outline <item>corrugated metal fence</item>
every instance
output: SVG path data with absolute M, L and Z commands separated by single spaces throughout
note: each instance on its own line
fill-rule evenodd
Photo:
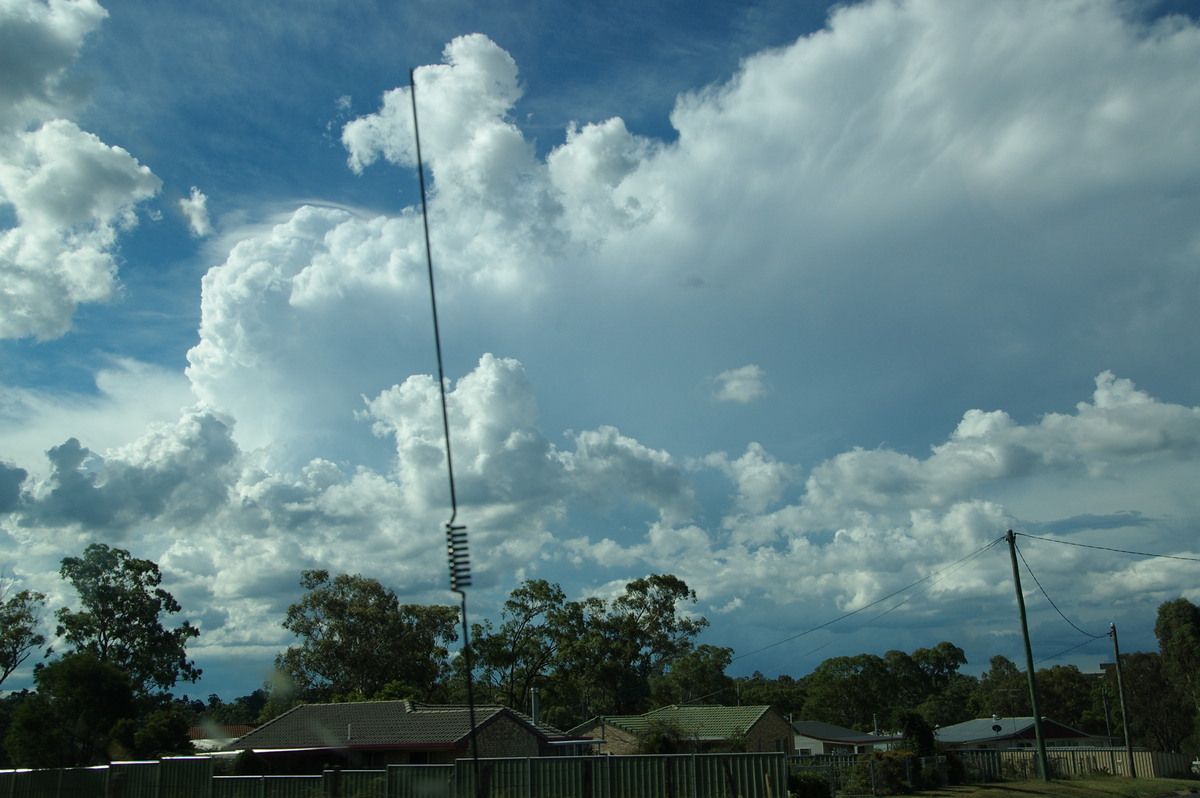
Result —
M 1125 749 L 1112 747 L 1080 748 L 1051 747 L 1046 750 L 1051 777 L 1066 777 L 1096 775 L 1128 776 L 1128 762 Z M 1036 751 L 1029 749 L 1015 750 L 972 750 L 951 752 L 965 767 L 971 781 L 998 781 L 1037 778 Z M 1141 778 L 1185 778 L 1191 776 L 1191 759 L 1188 755 L 1136 749 L 1133 753 L 1135 774 Z
M 376 771 L 331 771 L 315 776 L 212 776 L 212 760 L 202 757 L 182 757 L 153 762 L 119 763 L 101 767 L 30 771 L 0 771 L 0 798 L 476 798 L 473 762 L 461 759 L 454 765 L 399 765 Z M 513 758 L 480 760 L 480 776 L 489 798 L 787 798 L 787 757 L 783 754 L 697 754 L 692 755 Z

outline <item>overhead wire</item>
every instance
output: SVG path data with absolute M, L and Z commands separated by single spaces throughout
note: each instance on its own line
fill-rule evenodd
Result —
M 1036 540 L 1073 546 L 1133 555 L 1153 558 L 1174 559 L 1187 561 L 1200 562 L 1200 558 L 1180 555 L 1159 554 L 1135 551 L 1075 542 L 1053 538 L 1030 535 L 1026 533 L 1014 533 L 1014 534 Z
M 1084 630 L 1069 619 L 1062 611 L 1049 595 L 1030 566 L 1019 546 L 1013 546 L 1030 576 L 1033 578 L 1039 589 L 1051 606 L 1070 626 L 1086 636 L 1093 639 L 1098 639 L 1107 635 L 1105 634 L 1095 635 Z
M 859 608 L 834 618 L 796 634 L 755 650 L 731 658 L 731 662 L 754 655 L 828 627 L 880 604 L 917 586 L 939 577 L 924 589 L 926 590 L 951 575 L 969 562 L 1001 542 L 1005 538 L 1001 537 L 991 541 L 943 569 L 929 574 L 922 578 Z M 873 621 L 891 612 L 906 603 L 918 593 L 895 605 L 871 620 Z M 813 651 L 825 647 L 826 643 Z

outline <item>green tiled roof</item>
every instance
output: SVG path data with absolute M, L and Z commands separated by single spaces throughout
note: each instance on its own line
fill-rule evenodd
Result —
M 609 725 L 623 729 L 635 735 L 642 733 L 656 722 L 666 722 L 678 727 L 690 737 L 699 740 L 725 740 L 747 733 L 772 708 L 768 706 L 753 706 L 733 707 L 713 705 L 673 705 L 654 710 L 643 715 L 622 715 L 602 716 L 599 720 Z

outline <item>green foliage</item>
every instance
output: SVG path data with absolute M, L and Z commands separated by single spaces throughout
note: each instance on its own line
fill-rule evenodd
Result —
M 373 579 L 343 573 L 331 579 L 327 570 L 309 570 L 302 573 L 301 585 L 307 590 L 301 601 L 289 607 L 284 626 L 299 637 L 299 644 L 284 651 L 276 659 L 276 667 L 289 678 L 306 701 L 370 699 L 386 689 L 395 692 L 398 682 L 423 699 L 433 699 L 449 671 L 449 644 L 457 639 L 458 608 L 449 606 L 401 605 L 394 592 Z
M 869 795 L 897 795 L 910 794 L 921 784 L 919 761 L 908 751 L 895 750 L 861 755 L 850 772 L 844 789 L 848 794 Z
M 735 678 L 736 703 L 740 705 L 768 705 L 776 707 L 782 714 L 797 720 L 801 718 L 803 706 L 807 698 L 807 690 L 803 679 L 799 680 L 785 674 L 771 679 L 756 671 L 749 677 Z
M 646 728 L 637 736 L 637 754 L 671 754 L 694 753 L 694 746 L 681 726 L 669 720 L 655 718 L 649 722 Z
M 128 676 L 116 666 L 102 661 L 90 652 L 78 652 L 36 669 L 37 693 L 29 697 L 17 708 L 7 734 L 5 746 L 13 762 L 19 766 L 40 768 L 81 766 L 106 763 L 110 759 L 116 739 L 113 733 L 120 722 L 135 717 L 134 693 Z
M 6 737 L 13 718 L 19 706 L 26 700 L 34 694 L 26 689 L 18 692 L 12 692 L 0 698 L 0 769 L 12 768 L 14 764 L 7 751 L 6 744 Z
M 561 637 L 557 632 L 567 606 L 564 592 L 559 585 L 538 579 L 526 581 L 512 591 L 503 606 L 499 628 L 494 628 L 489 621 L 471 626 L 477 683 L 497 702 L 526 713 L 531 711 L 532 690 L 544 683 L 553 666 Z
M 600 714 L 638 714 L 650 708 L 650 682 L 665 673 L 673 663 L 693 648 L 695 638 L 707 624 L 706 619 L 689 617 L 680 608 L 696 601 L 695 593 L 683 581 L 672 575 L 652 575 L 628 583 L 623 594 L 610 602 L 597 598 L 568 603 L 556 619 L 555 696 L 560 702 L 565 716 L 578 722 Z
M 1168 677 L 1162 654 L 1137 652 L 1132 654 L 1122 654 L 1124 691 L 1129 713 L 1128 721 L 1132 744 L 1169 752 L 1185 752 L 1185 743 L 1195 726 L 1197 712 L 1174 681 Z M 1115 698 L 1118 694 L 1115 672 L 1107 677 L 1108 693 Z
M 133 736 L 133 754 L 140 759 L 157 759 L 164 756 L 194 754 L 194 748 L 188 736 L 190 721 L 179 709 L 163 709 L 152 713 L 137 728 Z
M 213 724 L 224 725 L 252 724 L 258 721 L 259 714 L 267 703 L 269 696 L 266 690 L 258 689 L 247 695 L 239 697 L 229 703 L 225 703 L 215 694 L 209 696 L 208 702 L 201 714 L 204 719 Z
M 65 607 L 57 611 L 58 626 L 56 631 L 75 651 L 92 653 L 99 661 L 111 663 L 128 674 L 136 691 L 143 695 L 173 687 L 179 680 L 196 681 L 202 673 L 186 657 L 186 642 L 199 635 L 199 630 L 186 621 L 176 629 L 163 628 L 161 615 L 178 613 L 181 608 L 172 595 L 160 586 L 162 579 L 158 566 L 151 561 L 132 557 L 129 552 L 102 544 L 92 544 L 87 547 L 82 558 L 68 557 L 62 560 L 60 575 L 74 586 L 82 607 L 76 613 Z
M 788 793 L 795 798 L 833 798 L 834 792 L 828 777 L 825 773 L 807 769 L 794 769 L 789 772 L 788 783 Z
M 231 775 L 244 776 L 257 776 L 269 774 L 270 770 L 269 764 L 263 757 L 252 750 L 247 749 L 239 752 L 234 758 Z
M 921 715 L 915 712 L 906 712 L 901 715 L 900 720 L 901 724 L 902 742 L 898 747 L 918 757 L 927 757 L 935 754 L 936 743 L 934 729 Z
M 41 614 L 46 598 L 45 594 L 24 589 L 6 598 L 6 586 L 0 586 L 0 684 L 29 657 L 32 650 L 44 644 L 46 638 L 37 631 L 41 621 Z
M 1194 710 L 1200 711 L 1200 607 L 1183 598 L 1162 604 L 1158 609 L 1155 631 L 1159 644 L 1165 675 L 1184 696 Z
M 724 673 L 732 661 L 733 649 L 703 644 L 673 660 L 665 674 L 651 678 L 652 701 L 659 705 L 685 704 L 698 702 L 711 703 L 729 702 L 736 697 L 735 681 Z

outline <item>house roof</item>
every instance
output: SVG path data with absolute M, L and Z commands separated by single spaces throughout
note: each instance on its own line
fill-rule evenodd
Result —
M 818 721 L 800 721 L 791 723 L 797 733 L 805 737 L 826 742 L 841 743 L 859 745 L 894 742 L 903 738 L 894 736 L 885 736 L 862 732 Z
M 988 742 L 1002 740 L 1035 739 L 1034 719 L 1031 715 L 1026 717 L 997 717 L 976 719 L 937 729 L 935 735 L 939 742 L 950 743 Z M 1103 736 L 1080 731 L 1043 717 L 1042 722 L 1043 737 L 1057 739 L 1098 738 Z
M 470 708 L 464 705 L 431 705 L 405 700 L 300 705 L 225 746 L 224 750 L 256 749 L 333 748 L 387 747 L 392 748 L 443 748 L 466 747 L 471 729 Z M 563 733 L 551 727 L 533 723 L 529 718 L 502 706 L 488 705 L 475 707 L 476 728 L 482 728 L 502 716 L 508 716 L 545 742 L 564 738 Z
M 677 726 L 689 736 L 699 740 L 726 740 L 748 732 L 765 714 L 775 711 L 769 706 L 756 706 L 734 707 L 711 705 L 671 705 L 640 715 L 608 715 L 598 717 L 572 730 L 576 732 L 584 728 L 602 723 L 617 727 L 635 735 L 643 733 L 656 722 L 666 722 Z
M 187 733 L 190 740 L 217 739 L 231 740 L 243 736 L 256 728 L 255 724 L 231 724 L 223 725 L 204 724 L 190 726 Z

